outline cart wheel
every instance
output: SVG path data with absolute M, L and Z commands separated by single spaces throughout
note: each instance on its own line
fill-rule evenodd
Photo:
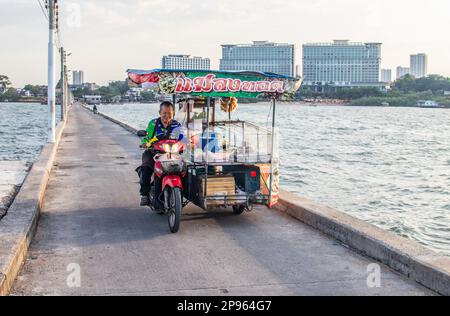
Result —
M 233 213 L 236 215 L 241 215 L 245 210 L 245 206 L 243 205 L 233 205 Z
M 173 233 L 177 233 L 179 229 L 182 209 L 182 204 L 181 189 L 179 188 L 174 188 L 169 192 L 170 200 L 170 209 L 168 215 L 168 220 L 170 231 Z

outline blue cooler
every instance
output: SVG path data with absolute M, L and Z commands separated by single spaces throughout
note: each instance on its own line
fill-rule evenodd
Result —
M 209 135 L 209 142 L 207 147 L 207 136 L 206 131 L 202 136 L 202 150 L 205 151 L 206 151 L 207 148 L 210 152 L 215 153 L 219 152 L 221 148 L 219 142 L 219 138 L 216 132 L 210 132 Z

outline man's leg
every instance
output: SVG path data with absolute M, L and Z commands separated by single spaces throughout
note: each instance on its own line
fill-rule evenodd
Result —
M 155 175 L 155 180 L 154 184 L 155 188 L 155 201 L 156 199 L 155 208 L 158 210 L 162 210 L 163 208 L 163 204 L 161 201 L 160 196 L 162 192 L 162 179 Z
M 148 205 L 149 203 L 149 198 L 151 183 L 151 178 L 153 173 L 155 161 L 154 163 L 153 155 L 148 151 L 145 151 L 142 156 L 141 174 L 140 181 L 140 193 L 142 197 L 141 200 L 141 205 Z

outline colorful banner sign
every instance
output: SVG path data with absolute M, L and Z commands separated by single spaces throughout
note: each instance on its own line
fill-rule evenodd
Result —
M 270 98 L 274 96 L 283 100 L 289 100 L 293 99 L 296 92 L 300 87 L 301 83 L 301 79 L 288 77 L 269 73 L 249 72 L 196 71 L 182 70 L 154 70 L 150 71 L 128 70 L 129 79 L 136 84 L 141 84 L 146 87 L 152 88 L 161 94 L 185 94 L 193 96 L 225 97 L 250 98 Z

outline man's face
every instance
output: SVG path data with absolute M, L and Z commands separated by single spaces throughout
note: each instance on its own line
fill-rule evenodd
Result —
M 170 123 L 173 119 L 174 115 L 174 111 L 173 111 L 172 107 L 168 106 L 163 106 L 160 111 L 160 116 L 162 123 L 166 125 Z

